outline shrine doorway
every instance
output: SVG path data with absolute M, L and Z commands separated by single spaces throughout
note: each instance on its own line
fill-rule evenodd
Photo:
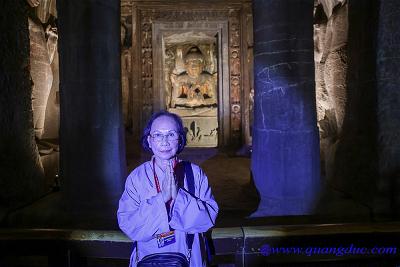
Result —
M 227 22 L 201 22 L 154 22 L 153 42 L 159 45 L 153 46 L 153 60 L 154 88 L 159 88 L 154 91 L 153 103 L 156 110 L 164 109 L 177 114 L 182 118 L 187 135 L 188 147 L 214 147 L 228 142 L 229 134 L 229 115 L 224 114 L 229 111 L 229 84 L 228 43 Z

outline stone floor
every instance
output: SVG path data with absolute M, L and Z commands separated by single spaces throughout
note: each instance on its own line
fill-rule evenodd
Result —
M 342 194 L 327 187 L 323 193 L 315 215 L 309 216 L 297 216 L 258 218 L 248 217 L 256 210 L 259 199 L 257 191 L 251 178 L 250 169 L 250 158 L 241 156 L 231 156 L 235 153 L 223 152 L 213 149 L 187 149 L 179 156 L 183 159 L 189 160 L 201 166 L 207 175 L 215 197 L 220 207 L 220 212 L 216 223 L 216 227 L 226 227 L 246 225 L 281 224 L 331 223 L 346 222 L 366 222 L 371 221 L 369 208 L 356 202 Z M 52 192 L 33 203 L 10 213 L 1 225 L 7 227 L 37 227 L 44 228 L 49 227 L 66 228 L 77 227 L 85 229 L 117 229 L 116 218 L 112 216 L 105 217 L 102 210 L 95 210 L 85 219 L 80 220 L 78 225 L 72 223 L 69 213 L 64 211 L 61 204 L 62 190 L 58 192 Z M 129 157 L 128 162 L 128 170 L 131 170 L 141 162 L 148 160 L 151 155 L 143 153 L 140 158 Z M 114 210 L 109 214 L 115 214 Z

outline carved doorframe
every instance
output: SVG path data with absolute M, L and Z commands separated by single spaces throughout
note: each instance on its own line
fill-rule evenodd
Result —
M 154 106 L 155 87 L 161 88 L 159 83 L 155 84 L 156 77 L 160 83 L 161 74 L 159 77 L 160 69 L 155 68 L 157 63 L 154 60 L 155 47 L 161 45 L 153 40 L 155 27 L 161 23 L 184 22 L 207 21 L 211 23 L 225 23 L 227 26 L 225 36 L 222 29 L 220 36 L 225 38 L 226 35 L 228 45 L 222 52 L 230 67 L 222 71 L 222 77 L 227 77 L 226 84 L 229 84 L 229 88 L 225 88 L 222 94 L 219 91 L 219 101 L 222 99 L 219 124 L 221 128 L 218 142 L 219 146 L 234 145 L 246 142 L 245 141 L 243 122 L 243 98 L 247 99 L 242 93 L 246 94 L 243 89 L 243 81 L 246 75 L 243 70 L 243 61 L 246 60 L 246 51 L 243 51 L 242 44 L 242 5 L 215 8 L 199 7 L 198 9 L 185 7 L 172 7 L 165 4 L 161 5 L 146 3 L 133 3 L 132 10 L 133 24 L 132 45 L 134 49 L 133 62 L 134 119 L 139 129 L 143 129 L 145 123 L 154 111 L 157 111 L 161 106 Z M 224 87 L 219 86 L 219 90 L 223 90 Z M 139 130 L 135 133 L 140 134 Z M 225 75 L 228 71 L 229 75 Z

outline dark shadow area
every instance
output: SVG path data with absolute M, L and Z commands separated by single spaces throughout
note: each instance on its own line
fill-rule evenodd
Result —
M 332 181 L 333 186 L 350 194 L 355 199 L 372 208 L 373 199 L 370 197 L 376 193 L 376 182 L 378 175 L 377 135 L 378 127 L 376 114 L 377 108 L 377 88 L 375 75 L 376 71 L 376 57 L 375 59 L 376 42 L 378 14 L 379 7 L 375 1 L 353 1 L 349 3 L 349 20 L 348 53 L 347 51 L 348 64 L 347 85 L 348 83 L 346 112 L 343 125 L 343 133 L 337 146 L 335 157 L 338 159 L 334 169 L 336 169 L 336 181 Z

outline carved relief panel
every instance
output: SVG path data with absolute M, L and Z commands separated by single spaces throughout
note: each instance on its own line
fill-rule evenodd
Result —
M 200 146 L 215 146 L 241 143 L 242 138 L 243 80 L 243 59 L 246 54 L 242 55 L 243 51 L 242 20 L 243 5 L 239 2 L 229 6 L 220 4 L 211 6 L 198 3 L 199 8 L 184 8 L 184 4 L 180 6 L 171 6 L 165 2 L 137 2 L 133 2 L 132 9 L 134 23 L 133 32 L 133 41 L 138 49 L 138 58 L 133 64 L 137 63 L 137 73 L 132 76 L 137 78 L 137 97 L 141 98 L 136 116 L 141 122 L 142 128 L 152 112 L 162 109 L 167 109 L 180 115 L 184 118 L 195 117 L 212 117 L 214 121 L 203 121 L 199 119 L 185 122 L 188 134 L 189 145 Z M 211 140 L 202 143 L 207 137 Z M 204 38 L 199 38 L 202 33 Z
M 240 38 L 240 23 L 238 19 L 239 15 L 237 11 L 230 14 L 229 23 L 230 28 L 229 35 L 230 40 L 229 44 L 230 68 L 231 105 L 231 132 L 233 139 L 237 140 L 240 139 L 241 131 L 241 83 L 242 85 L 241 76 L 241 62 L 240 55 L 241 57 Z
M 218 118 L 217 114 L 218 102 L 218 76 L 215 37 L 204 35 L 203 38 L 194 37 L 194 33 L 187 33 L 177 34 L 164 38 L 165 45 L 164 58 L 164 74 L 166 98 L 165 102 L 168 110 L 181 116 L 187 133 L 187 145 L 190 147 L 216 147 L 218 144 Z

